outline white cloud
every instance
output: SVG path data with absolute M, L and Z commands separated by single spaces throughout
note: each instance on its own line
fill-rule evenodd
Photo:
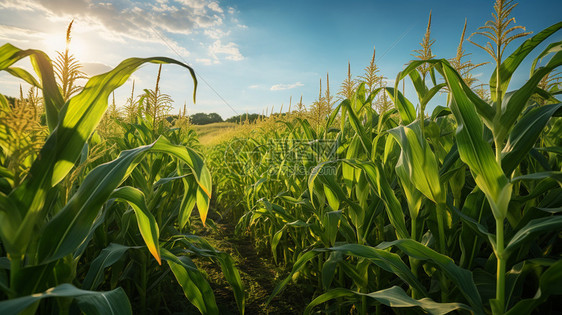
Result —
M 211 10 L 221 13 L 225 12 L 223 10 L 217 2 L 212 2 L 208 4 L 208 6 Z
M 82 69 L 80 69 L 86 73 L 88 77 L 90 77 L 103 73 L 107 72 L 113 69 L 112 68 L 112 67 L 102 63 L 83 63 L 82 65 Z
M 230 31 L 226 31 L 226 32 L 220 29 L 216 28 L 214 29 L 206 29 L 204 32 L 204 34 L 213 39 L 219 39 L 227 36 L 230 35 Z
M 256 89 L 260 88 L 260 85 L 251 85 L 247 87 L 251 89 Z
M 214 61 L 208 58 L 197 58 L 196 61 L 198 63 L 200 63 L 204 65 L 210 65 L 214 63 L 218 63 L 218 61 Z
M 150 28 L 178 34 L 189 34 L 198 29 L 210 28 L 222 25 L 224 15 L 223 10 L 217 2 L 205 0 L 187 0 L 159 1 L 152 3 L 133 2 L 126 0 L 117 0 L 109 2 L 82 0 L 5 0 L 0 6 L 8 8 L 14 8 L 20 10 L 30 10 L 43 11 L 43 15 L 51 18 L 67 20 L 73 18 L 103 27 L 112 32 L 118 33 L 124 36 L 143 39 L 149 36 Z
M 291 89 L 305 85 L 300 82 L 295 82 L 297 83 L 289 84 L 278 84 L 271 86 L 270 90 L 273 91 L 286 90 Z
M 45 36 L 45 34 L 41 32 L 22 28 L 12 26 L 4 25 L 0 25 L 0 40 L 2 40 L 13 43 L 25 43 L 34 42 L 43 39 Z
M 145 2 L 126 0 L 1 0 L 0 9 L 4 8 L 21 15 L 38 17 L 37 25 L 53 24 L 66 25 L 71 19 L 75 19 L 73 32 L 77 37 L 83 34 L 92 33 L 101 39 L 131 46 L 131 40 L 168 47 L 170 53 L 176 52 L 182 57 L 191 56 L 191 52 L 184 48 L 185 38 L 181 35 L 187 35 L 202 42 L 203 51 L 194 47 L 192 58 L 205 65 L 217 64 L 224 60 L 240 61 L 244 59 L 239 46 L 228 38 L 232 32 L 243 30 L 245 26 L 231 21 L 239 11 L 216 0 L 160 0 Z M 39 32 L 33 29 L 37 26 L 24 24 L 17 27 L 0 25 L 0 40 L 23 46 L 27 46 L 48 37 L 49 33 L 42 27 Z
M 209 48 L 209 53 L 215 60 L 219 60 L 219 55 L 224 55 L 226 60 L 240 61 L 244 59 L 244 57 L 241 53 L 238 47 L 235 43 L 231 42 L 223 45 L 220 39 L 217 39 Z

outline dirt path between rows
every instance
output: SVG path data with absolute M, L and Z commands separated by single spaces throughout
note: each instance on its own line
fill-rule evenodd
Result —
M 220 219 L 214 219 L 216 229 L 197 227 L 197 235 L 202 236 L 218 250 L 228 253 L 235 260 L 247 293 L 246 308 L 246 314 L 302 314 L 304 308 L 311 300 L 310 293 L 304 295 L 302 286 L 291 284 L 266 307 L 265 303 L 276 285 L 287 275 L 287 271 L 275 265 L 270 253 L 258 253 L 249 236 L 235 236 L 234 226 L 230 222 L 225 222 Z M 199 268 L 203 270 L 208 274 L 210 283 L 214 291 L 218 306 L 221 314 L 239 314 L 234 297 L 230 287 L 224 278 L 220 266 L 199 258 L 196 262 Z

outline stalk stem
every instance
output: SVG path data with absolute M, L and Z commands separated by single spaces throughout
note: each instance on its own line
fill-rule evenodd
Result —
M 503 149 L 503 143 L 501 139 L 496 139 L 495 142 L 495 146 L 496 160 L 497 164 L 501 167 L 501 160 L 502 158 L 501 153 Z
M 17 257 L 10 257 L 10 287 L 12 291 L 13 292 L 10 293 L 14 295 L 10 298 L 14 298 L 18 296 L 15 290 L 16 278 L 17 274 L 18 274 L 21 267 L 22 260 L 20 256 L 18 254 Z
M 367 313 L 367 298 L 366 296 L 362 296 L 361 299 L 361 310 L 360 314 L 362 315 L 366 315 Z
M 416 218 L 412 216 L 411 219 L 411 237 L 412 239 L 417 241 L 417 218 Z
M 503 219 L 497 219 L 496 222 L 496 237 L 497 247 L 496 251 L 497 263 L 497 271 L 496 294 L 496 298 L 498 302 L 497 307 L 497 314 L 503 314 L 505 307 L 505 275 L 506 263 L 504 255 L 504 226 Z
M 445 235 L 444 225 L 445 205 L 440 203 L 439 203 L 437 204 L 436 205 L 436 211 L 438 227 L 439 248 L 439 252 L 443 254 L 446 254 L 446 250 Z
M 445 205 L 437 202 L 436 206 L 437 214 L 439 246 L 439 252 L 446 255 L 446 249 L 444 223 Z M 448 298 L 448 286 L 447 279 L 442 271 L 439 277 L 441 284 L 441 302 L 443 303 L 447 302 Z
M 141 314 L 146 314 L 147 296 L 147 262 L 146 255 L 145 253 L 141 253 L 141 291 L 142 289 L 141 296 Z

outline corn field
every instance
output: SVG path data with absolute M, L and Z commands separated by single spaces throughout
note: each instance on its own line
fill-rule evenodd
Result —
M 456 60 L 431 55 L 430 20 L 422 47 L 396 76 L 393 87 L 366 75 L 357 83 L 348 76 L 337 103 L 328 88 L 309 113 L 301 105 L 283 115 L 262 116 L 242 132 L 211 146 L 203 146 L 184 116 L 171 125 L 162 117 L 170 102 L 159 86 L 135 98 L 133 89 L 125 118 L 118 119 L 109 101 L 112 93 L 144 63 L 171 64 L 184 68 L 198 87 L 194 69 L 184 63 L 164 57 L 126 59 L 109 72 L 88 79 L 83 88 L 73 90 L 71 81 L 61 89 L 59 69 L 64 67 L 64 58 L 56 63 L 39 50 L 21 50 L 7 43 L 0 47 L 0 68 L 34 87 L 13 104 L 1 94 L 0 155 L 0 314 L 110 314 L 155 313 L 167 307 L 170 290 L 177 290 L 202 314 L 219 314 L 219 307 L 208 275 L 196 262 L 206 260 L 219 267 L 241 314 L 246 310 L 249 284 L 242 281 L 238 265 L 228 253 L 215 249 L 204 235 L 197 235 L 194 220 L 212 229 L 215 223 L 207 215 L 215 211 L 235 226 L 236 235 L 250 235 L 255 247 L 284 271 L 268 297 L 267 304 L 284 298 L 285 288 L 298 284 L 312 288 L 308 305 L 302 305 L 303 313 L 356 314 L 532 314 L 560 312 L 562 289 L 562 107 L 557 69 L 562 65 L 562 43 L 550 40 L 562 27 L 562 22 L 532 34 L 510 25 L 511 2 L 497 1 L 494 19 L 476 31 L 469 39 L 490 54 L 495 69 L 490 75 L 488 94 L 476 90 L 470 71 L 479 66 L 462 61 L 462 40 Z M 509 84 L 526 59 L 532 59 L 529 77 L 515 90 Z M 428 112 L 427 105 L 438 95 L 444 95 L 447 103 Z M 35 74 L 12 65 L 28 57 L 34 66 Z M 526 37 L 509 56 L 502 55 L 506 46 L 519 37 Z M 415 88 L 416 96 L 406 97 L 400 87 L 405 80 Z M 374 56 L 368 71 L 375 74 Z

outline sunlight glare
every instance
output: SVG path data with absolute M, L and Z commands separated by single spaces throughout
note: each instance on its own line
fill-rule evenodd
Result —
M 51 59 L 56 59 L 59 53 L 57 52 L 64 53 L 66 45 L 66 33 L 60 34 L 51 34 L 47 35 L 43 41 L 46 48 L 45 51 Z M 84 62 L 84 44 L 79 37 L 74 35 L 71 37 L 70 48 L 69 52 L 80 62 Z

